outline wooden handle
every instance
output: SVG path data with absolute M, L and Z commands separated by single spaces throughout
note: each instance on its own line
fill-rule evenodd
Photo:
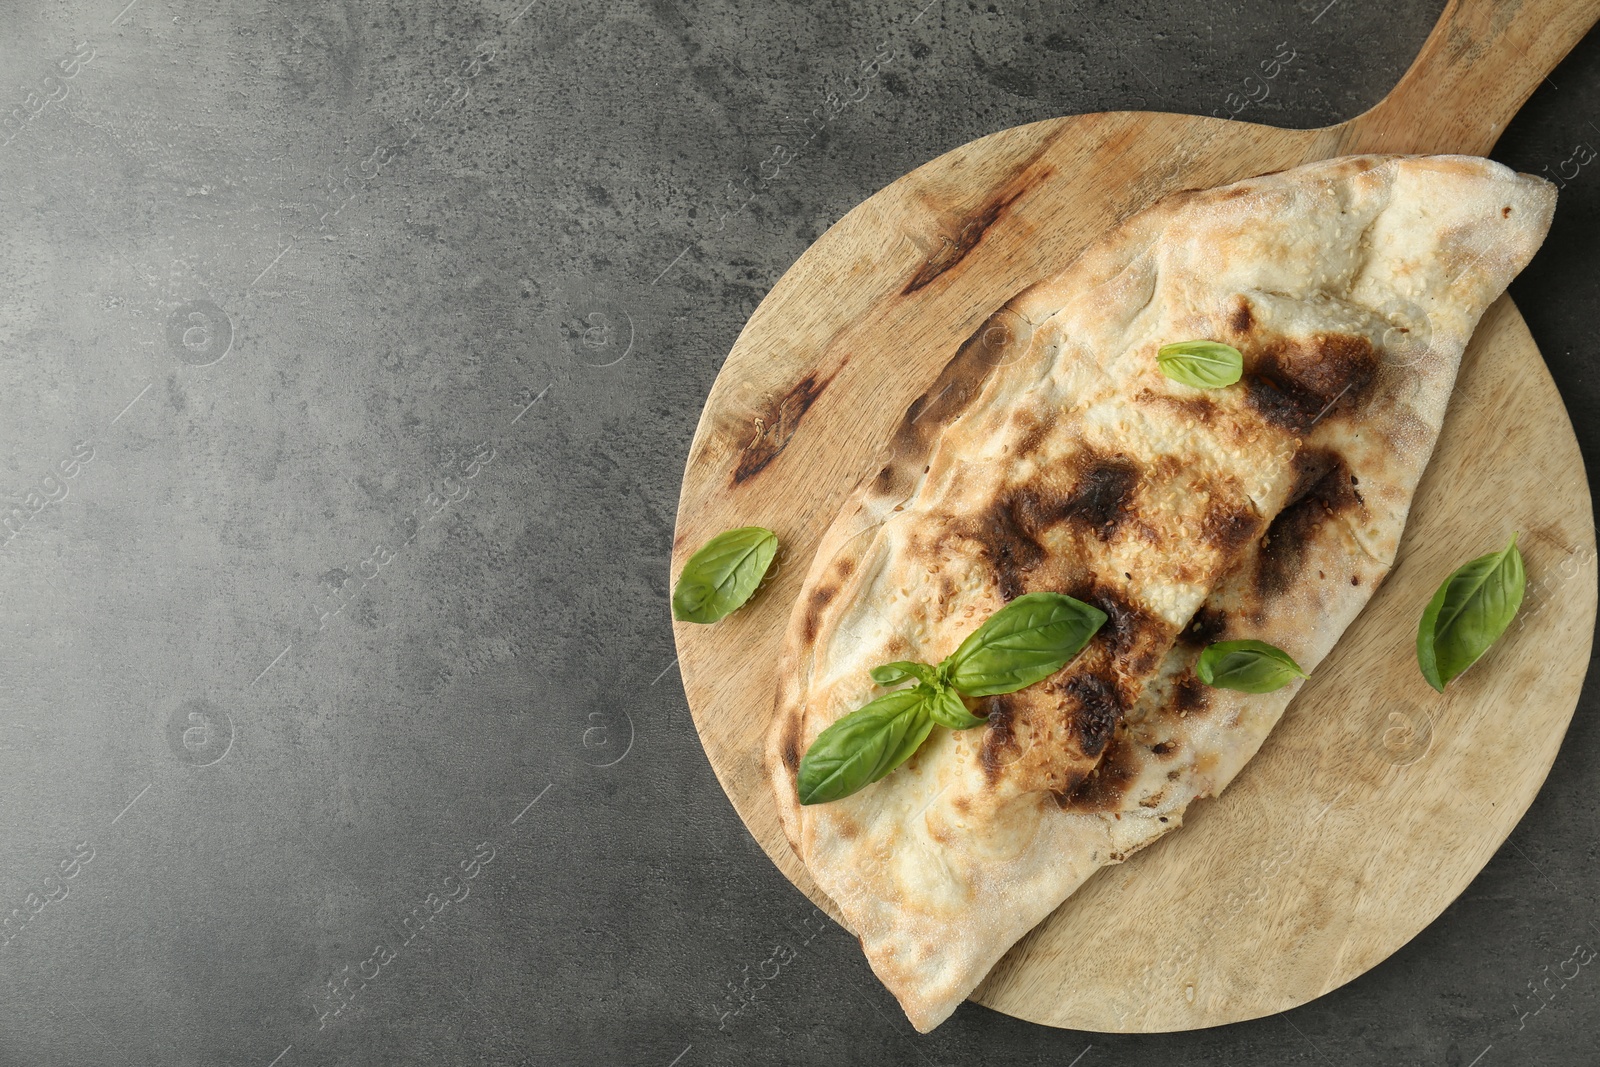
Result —
M 1600 0 L 1451 0 L 1412 65 L 1393 90 L 1373 108 L 1343 125 L 1339 153 L 1391 152 L 1487 154 L 1519 107 L 1600 17 Z

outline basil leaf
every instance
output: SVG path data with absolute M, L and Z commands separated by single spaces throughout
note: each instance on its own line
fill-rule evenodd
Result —
M 1157 360 L 1160 371 L 1169 378 L 1184 384 L 1199 388 L 1222 388 L 1238 382 L 1242 376 L 1243 362 L 1241 353 L 1233 347 L 1213 341 L 1189 341 L 1163 345 L 1158 349 Z
M 713 623 L 745 604 L 766 573 L 776 553 L 778 541 L 774 532 L 753 526 L 726 531 L 711 539 L 686 562 L 672 596 L 673 615 L 676 620 L 699 623 Z
M 881 665 L 872 669 L 870 674 L 874 681 L 881 685 L 893 685 L 913 677 L 922 682 L 933 682 L 935 674 L 934 668 L 926 664 L 908 661 L 898 661 L 893 663 Z
M 933 687 L 927 699 L 928 712 L 933 722 L 954 730 L 962 730 L 985 725 L 987 720 L 970 713 L 959 695 L 950 687 Z
M 914 719 L 909 725 L 899 747 L 889 755 L 888 762 L 881 774 L 875 775 L 872 782 L 884 776 L 902 764 L 914 754 L 926 740 L 935 724 L 929 712 L 929 693 L 920 686 L 910 691 L 922 696 L 922 703 Z
M 1106 621 L 1105 612 L 1071 597 L 1054 592 L 1037 592 L 1020 596 L 992 615 L 938 667 L 939 674 L 964 695 L 979 697 L 1013 692 L 1053 674 L 1075 656 Z
M 1201 682 L 1209 686 L 1254 694 L 1271 692 L 1283 687 L 1295 679 L 1309 677 L 1288 654 L 1273 645 L 1255 640 L 1246 639 L 1212 643 L 1203 650 L 1196 664 L 1196 674 Z
M 830 802 L 849 795 L 878 780 L 908 758 L 921 745 L 934 725 L 926 704 L 927 691 L 922 686 L 890 692 L 831 724 L 818 735 L 801 760 L 797 777 L 798 796 L 802 805 Z
M 1476 558 L 1454 571 L 1434 594 L 1420 620 L 1417 642 L 1417 656 L 1422 675 L 1434 689 L 1442 693 L 1448 683 L 1478 660 L 1505 631 L 1521 606 L 1525 588 L 1525 565 L 1513 535 L 1506 549 Z

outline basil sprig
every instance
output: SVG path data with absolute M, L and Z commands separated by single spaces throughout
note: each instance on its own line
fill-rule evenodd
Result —
M 1303 679 L 1309 677 L 1286 652 L 1268 643 L 1250 638 L 1212 643 L 1204 649 L 1198 659 L 1195 670 L 1200 681 L 1208 686 L 1253 694 L 1272 692 L 1283 687 L 1297 678 Z
M 853 793 L 878 780 L 909 758 L 924 742 L 935 724 L 958 730 L 983 725 L 986 720 L 971 713 L 962 698 L 1011 693 L 1051 675 L 1078 654 L 1107 619 L 1104 611 L 1062 594 L 1042 592 L 1023 595 L 992 615 L 938 666 L 904 660 L 872 668 L 871 675 L 876 683 L 889 686 L 915 678 L 915 686 L 889 692 L 825 728 L 804 754 L 797 773 L 797 792 L 802 805 L 830 802 Z
M 1513 535 L 1505 549 L 1476 558 L 1454 571 L 1436 591 L 1420 619 L 1417 642 L 1417 658 L 1422 675 L 1435 690 L 1443 692 L 1447 684 L 1478 660 L 1505 631 L 1520 608 L 1525 589 L 1525 565 Z
M 1190 386 L 1209 389 L 1226 387 L 1239 381 L 1242 376 L 1243 364 L 1242 354 L 1235 348 L 1218 342 L 1197 340 L 1162 345 L 1157 351 L 1157 360 L 1160 371 L 1169 378 Z
M 713 623 L 742 606 L 754 592 L 769 568 L 777 550 L 778 540 L 773 531 L 760 527 L 752 526 L 727 531 L 712 538 L 686 562 L 672 596 L 673 617 L 682 622 Z

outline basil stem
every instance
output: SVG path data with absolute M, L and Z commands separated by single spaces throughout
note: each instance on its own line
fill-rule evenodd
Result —
M 928 698 L 928 711 L 934 722 L 953 730 L 962 730 L 984 725 L 987 719 L 973 715 L 966 707 L 959 694 L 948 686 L 939 687 L 935 686 Z

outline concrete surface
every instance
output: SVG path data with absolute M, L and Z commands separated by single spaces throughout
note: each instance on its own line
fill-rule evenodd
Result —
M 475 0 L 401 3 L 180 0 L 0 3 L 0 62 L 10 123 L 0 137 L 0 491 L 8 493 L 0 554 L 0 917 L 0 1065 L 719 1064 L 1591 1064 L 1600 979 L 1582 970 L 1535 1016 L 1530 988 L 1600 941 L 1593 764 L 1600 744 L 1591 685 L 1548 785 L 1517 832 L 1461 899 L 1412 944 L 1362 979 L 1288 1015 L 1191 1035 L 1105 1036 L 1045 1030 L 969 1004 L 930 1038 L 915 1037 L 846 934 L 818 919 L 750 841 L 702 757 L 673 665 L 666 562 L 681 467 L 701 403 L 737 330 L 790 262 L 844 211 L 919 162 L 987 132 L 1062 113 L 1130 107 L 1209 113 L 1282 41 L 1298 54 L 1248 119 L 1318 125 L 1355 114 L 1388 90 L 1422 42 L 1443 1 L 1041 3 Z M 1598 166 L 1569 182 L 1549 244 L 1514 289 L 1595 461 Z M 1557 70 L 1504 137 L 1497 157 L 1535 173 L 1600 140 L 1600 34 Z M 873 54 L 890 56 L 867 92 L 723 227 L 764 159 Z

